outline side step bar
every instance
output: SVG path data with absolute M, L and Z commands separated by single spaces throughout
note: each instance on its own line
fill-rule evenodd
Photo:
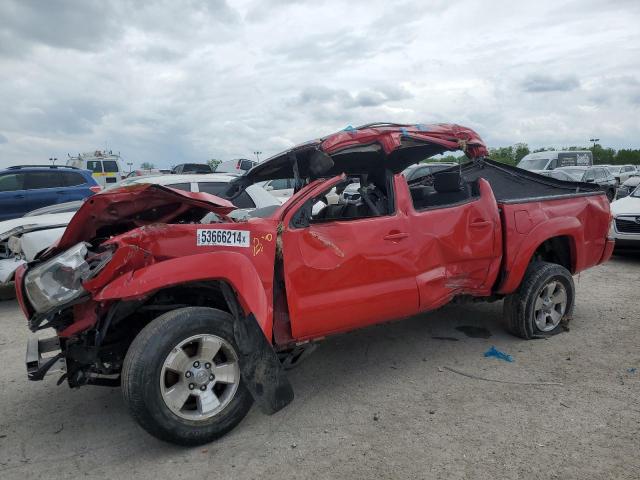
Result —
M 44 339 L 40 339 L 34 336 L 29 339 L 27 344 L 26 359 L 25 358 L 28 379 L 34 381 L 42 380 L 47 373 L 51 373 L 59 371 L 66 372 L 66 362 L 60 351 L 56 356 L 42 358 L 42 354 L 52 352 L 60 349 L 59 339 L 56 337 L 52 337 Z

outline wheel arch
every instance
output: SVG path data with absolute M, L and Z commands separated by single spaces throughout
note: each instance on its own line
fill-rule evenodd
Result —
M 544 222 L 538 225 L 528 233 L 518 251 L 513 256 L 512 264 L 508 268 L 504 279 L 497 292 L 501 294 L 509 294 L 518 288 L 529 265 L 536 260 L 540 260 L 558 264 L 563 266 L 573 274 L 579 270 L 582 263 L 581 251 L 577 246 L 584 241 L 584 226 L 577 218 L 558 217 L 550 221 Z M 554 232 L 553 236 L 548 234 Z
M 169 296 L 187 290 L 189 299 L 188 306 L 211 306 L 231 313 L 237 317 L 241 312 L 243 316 L 253 315 L 267 338 L 272 339 L 272 304 L 258 273 L 252 263 L 243 255 L 231 252 L 221 252 L 214 254 L 202 254 L 159 262 L 118 277 L 95 294 L 95 300 L 101 302 L 143 300 L 145 305 L 163 296 Z M 198 293 L 203 300 L 194 302 L 192 298 L 198 298 Z M 212 268 L 203 268 L 203 266 L 212 265 Z M 208 300 L 213 303 L 201 303 Z

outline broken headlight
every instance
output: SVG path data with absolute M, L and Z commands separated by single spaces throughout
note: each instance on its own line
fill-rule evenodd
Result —
M 89 263 L 86 259 L 88 253 L 87 244 L 79 243 L 63 253 L 29 270 L 26 275 L 24 283 L 26 294 L 34 309 L 40 313 L 45 312 L 59 305 L 66 303 L 79 297 L 85 293 L 82 283 L 96 274 L 110 259 L 110 251 L 96 256 L 99 257 L 97 264 L 93 262 Z

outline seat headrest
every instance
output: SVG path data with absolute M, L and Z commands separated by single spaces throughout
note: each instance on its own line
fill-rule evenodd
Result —
M 439 172 L 434 174 L 434 188 L 437 192 L 441 193 L 446 192 L 455 192 L 460 190 L 461 186 L 461 179 L 460 172 L 457 170 L 453 171 L 447 172 Z
M 423 186 L 416 186 L 410 188 L 411 198 L 415 201 L 423 200 L 424 199 L 428 196 L 429 192 L 429 187 Z

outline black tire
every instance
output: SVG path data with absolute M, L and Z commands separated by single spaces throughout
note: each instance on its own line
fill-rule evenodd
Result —
M 223 410 L 211 418 L 195 421 L 182 418 L 174 414 L 167 406 L 161 395 L 160 378 L 163 363 L 172 349 L 182 341 L 198 334 L 206 334 L 215 335 L 225 340 L 238 352 L 233 333 L 233 318 L 230 314 L 213 308 L 195 307 L 187 307 L 171 311 L 160 316 L 147 325 L 136 337 L 129 348 L 124 361 L 121 380 L 123 395 L 132 416 L 147 432 L 161 440 L 181 445 L 191 446 L 207 443 L 223 435 L 233 429 L 247 414 L 254 402 L 241 377 L 233 397 Z
M 503 306 L 503 317 L 508 331 L 513 334 L 524 339 L 541 338 L 558 333 L 572 314 L 575 300 L 575 289 L 573 279 L 569 271 L 561 265 L 546 262 L 536 261 L 529 266 L 517 291 L 505 298 Z M 553 280 L 561 282 L 566 291 L 567 303 L 564 314 L 556 327 L 552 331 L 543 332 L 537 326 L 534 320 L 534 305 L 544 286 Z

